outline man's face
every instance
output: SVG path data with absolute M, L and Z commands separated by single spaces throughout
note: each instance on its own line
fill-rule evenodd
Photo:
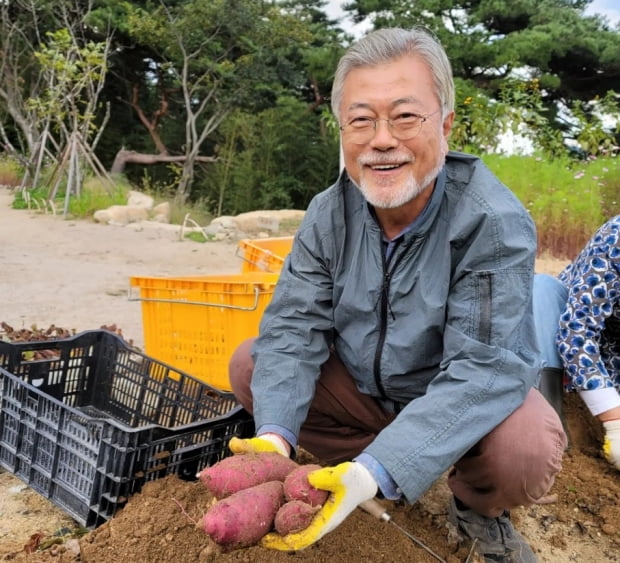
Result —
M 424 62 L 416 56 L 406 56 L 389 63 L 374 67 L 361 67 L 350 72 L 345 79 L 340 110 L 342 127 L 351 122 L 358 123 L 365 118 L 378 119 L 375 129 L 367 141 L 360 142 L 360 136 L 347 127 L 342 132 L 344 163 L 349 175 L 372 205 L 381 208 L 397 208 L 414 199 L 420 192 L 433 183 L 444 162 L 448 150 L 447 139 L 453 123 L 453 112 L 442 120 L 440 103 L 434 92 L 431 72 Z M 392 129 L 386 120 L 406 122 L 413 115 L 428 117 L 421 124 L 414 137 L 408 140 L 399 139 L 399 132 Z

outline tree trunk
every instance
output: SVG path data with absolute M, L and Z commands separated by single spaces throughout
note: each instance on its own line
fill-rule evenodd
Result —
M 111 174 L 123 174 L 126 164 L 137 164 L 150 165 L 160 163 L 166 163 L 173 162 L 184 163 L 187 159 L 186 155 L 173 156 L 162 154 L 152 154 L 140 153 L 122 148 L 116 155 L 111 168 Z M 218 157 L 198 156 L 194 159 L 199 162 L 216 162 Z

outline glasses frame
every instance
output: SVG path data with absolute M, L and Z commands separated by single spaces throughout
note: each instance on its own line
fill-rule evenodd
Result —
M 417 127 L 411 127 L 414 132 L 411 136 L 402 137 L 395 132 L 393 126 L 393 120 L 389 118 L 377 118 L 365 117 L 363 118 L 373 123 L 372 129 L 368 129 L 368 133 L 372 132 L 368 139 L 363 141 L 355 141 L 351 140 L 351 143 L 361 145 L 366 144 L 372 140 L 376 134 L 377 128 L 377 122 L 386 120 L 391 136 L 401 141 L 406 141 L 415 138 L 420 132 L 424 123 L 431 117 L 441 111 L 441 108 L 438 109 L 425 115 L 414 114 L 413 112 L 408 112 L 420 119 Z M 355 129 L 345 129 L 357 118 L 353 118 L 343 125 L 339 126 L 340 131 L 342 132 L 343 136 L 353 133 L 355 136 Z

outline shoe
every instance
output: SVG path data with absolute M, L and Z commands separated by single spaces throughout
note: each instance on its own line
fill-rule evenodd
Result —
M 483 556 L 486 563 L 538 563 L 538 560 L 525 538 L 514 529 L 510 520 L 508 511 L 504 511 L 502 515 L 496 518 L 488 518 L 468 509 L 464 510 L 457 508 L 454 496 L 449 506 L 448 521 L 463 535 L 472 540 L 477 540 L 476 544 L 478 552 Z

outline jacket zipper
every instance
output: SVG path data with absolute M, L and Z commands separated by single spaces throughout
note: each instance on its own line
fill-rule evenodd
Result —
M 381 379 L 381 356 L 387 333 L 387 318 L 388 314 L 394 315 L 391 309 L 389 301 L 389 289 L 392 276 L 398 264 L 406 253 L 406 249 L 398 255 L 391 268 L 389 268 L 390 263 L 395 255 L 398 246 L 403 239 L 398 239 L 395 243 L 389 258 L 386 258 L 385 253 L 382 248 L 382 260 L 383 274 L 380 298 L 380 327 L 379 338 L 375 354 L 373 366 L 373 371 L 376 387 L 383 399 L 387 398 Z
M 480 303 L 480 310 L 479 337 L 481 341 L 486 344 L 490 344 L 491 340 L 492 323 L 491 322 L 492 300 L 492 278 L 488 273 L 480 276 L 479 281 Z
M 382 253 L 382 260 L 383 274 L 380 301 L 380 332 L 374 358 L 373 371 L 375 383 L 382 399 L 387 399 L 384 387 L 381 381 L 381 356 L 387 333 L 387 314 L 394 316 L 389 303 L 389 289 L 392 276 L 399 263 L 409 249 L 405 248 L 389 269 L 390 264 L 402 239 L 396 242 L 389 259 L 385 257 L 385 252 Z M 479 277 L 480 289 L 480 310 L 479 329 L 481 341 L 487 343 L 491 342 L 491 321 L 492 299 L 491 276 L 486 275 Z M 411 240 L 411 245 L 416 239 Z

